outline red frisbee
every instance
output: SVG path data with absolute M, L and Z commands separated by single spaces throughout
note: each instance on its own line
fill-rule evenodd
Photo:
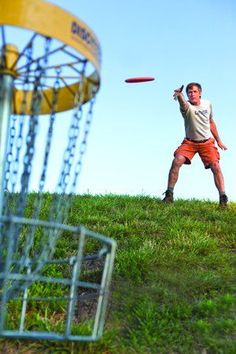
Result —
M 128 78 L 124 81 L 127 83 L 139 83 L 151 81 L 155 80 L 155 78 L 153 77 L 134 77 L 132 78 Z

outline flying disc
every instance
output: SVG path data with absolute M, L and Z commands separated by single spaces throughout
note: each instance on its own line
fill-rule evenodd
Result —
M 155 80 L 155 78 L 153 77 L 131 77 L 133 78 L 128 78 L 124 81 L 127 83 L 139 83 L 151 81 Z

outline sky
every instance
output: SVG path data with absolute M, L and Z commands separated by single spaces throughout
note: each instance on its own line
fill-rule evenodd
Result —
M 221 165 L 225 180 L 226 191 L 230 201 L 236 202 L 235 178 L 236 174 L 236 120 L 234 108 L 236 88 L 236 0 L 128 0 L 81 1 L 77 0 L 51 0 L 51 2 L 72 13 L 87 24 L 95 33 L 101 45 L 102 51 L 101 86 L 97 95 L 92 124 L 78 188 L 78 193 L 141 195 L 162 198 L 167 186 L 167 179 L 174 152 L 184 138 L 184 126 L 177 102 L 172 99 L 174 89 L 193 81 L 201 83 L 203 89 L 202 97 L 211 101 L 213 106 L 213 116 L 223 143 L 228 147 L 228 151 L 221 151 Z M 175 190 L 175 198 L 218 200 L 218 193 L 214 184 L 212 172 L 204 169 L 201 159 L 196 154 L 190 166 L 183 166 Z M 155 81 L 137 84 L 128 84 L 123 81 L 132 76 L 153 76 Z

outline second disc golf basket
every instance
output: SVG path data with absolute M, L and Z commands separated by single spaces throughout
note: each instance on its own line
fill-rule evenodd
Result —
M 17 338 L 90 341 L 98 339 L 103 332 L 116 244 L 112 239 L 88 230 L 84 226 L 70 226 L 68 219 L 70 214 L 81 214 L 81 209 L 72 207 L 74 200 L 91 122 L 95 98 L 100 85 L 100 46 L 95 34 L 82 21 L 58 7 L 42 0 L 18 0 L 10 1 L 0 0 L 0 200 L 0 337 Z

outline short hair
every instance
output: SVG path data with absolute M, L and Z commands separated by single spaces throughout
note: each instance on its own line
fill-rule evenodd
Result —
M 200 92 L 202 92 L 202 88 L 200 84 L 196 82 L 193 82 L 189 83 L 186 87 L 186 92 L 188 95 L 188 90 L 192 88 L 193 86 L 197 86 Z

